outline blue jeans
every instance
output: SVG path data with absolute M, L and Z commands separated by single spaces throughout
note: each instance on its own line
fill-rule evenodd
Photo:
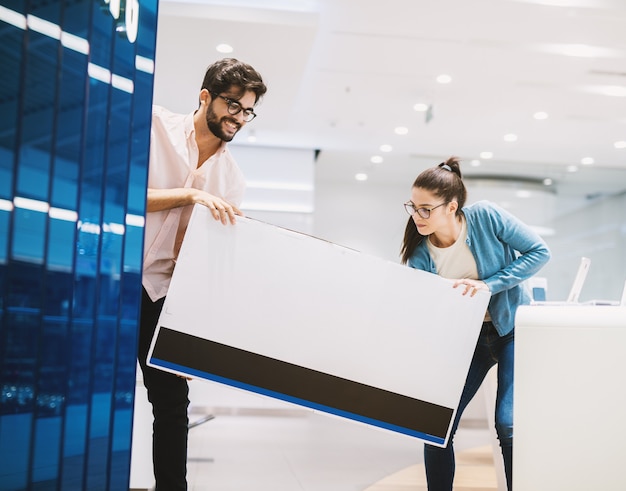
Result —
M 480 334 L 461 397 L 458 410 L 453 424 L 448 445 L 444 448 L 426 444 L 424 448 L 424 454 L 426 474 L 429 491 L 452 491 L 455 471 L 455 461 L 453 445 L 453 438 L 464 410 L 476 393 L 493 364 L 498 364 L 497 374 L 498 382 L 496 401 L 495 418 L 496 430 L 503 456 L 505 472 L 508 489 L 512 491 L 513 409 L 514 336 L 514 331 L 505 336 L 500 337 L 491 322 L 484 322 Z

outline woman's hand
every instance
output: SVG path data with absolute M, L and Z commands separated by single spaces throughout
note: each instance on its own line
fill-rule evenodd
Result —
M 456 288 L 460 286 L 464 287 L 462 294 L 463 296 L 469 293 L 472 298 L 479 290 L 483 290 L 489 292 L 489 288 L 483 281 L 470 279 L 459 279 L 454 281 L 453 288 Z

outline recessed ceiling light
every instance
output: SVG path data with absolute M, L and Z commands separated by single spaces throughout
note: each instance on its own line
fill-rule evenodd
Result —
M 388 144 L 384 144 L 380 146 L 380 151 L 385 152 L 391 152 L 393 149 L 394 148 L 390 145 Z
M 232 46 L 228 44 L 223 43 L 216 46 L 216 50 L 221 53 L 225 53 L 225 54 L 234 52 L 233 51 L 233 47 Z
M 591 157 L 586 157 L 581 159 L 581 164 L 586 165 L 590 165 L 594 164 L 595 160 Z
M 247 139 L 247 141 L 252 143 L 257 141 L 257 139 L 255 135 L 249 135 Z
M 536 49 L 542 52 L 572 57 L 591 58 L 617 58 L 623 55 L 619 50 L 597 46 L 593 46 L 585 44 L 541 44 L 536 46 Z
M 507 142 L 514 142 L 518 140 L 518 136 L 515 134 L 510 133 L 505 135 L 504 135 L 503 139 Z
M 404 135 L 408 134 L 408 128 L 406 127 L 400 126 L 395 128 L 394 132 L 399 135 Z
M 622 149 L 626 148 L 626 141 L 617 141 L 614 143 L 614 147 L 618 149 Z
M 440 74 L 442 75 L 437 76 L 436 81 L 441 84 L 447 84 L 451 82 L 452 81 L 452 77 L 450 75 L 444 74 Z
M 526 3 L 536 4 L 549 6 L 564 7 L 575 7 L 579 8 L 590 7 L 595 8 L 599 7 L 598 0 L 514 0 L 519 2 Z
M 626 87 L 624 86 L 608 86 L 603 90 L 604 94 L 609 96 L 616 97 L 626 97 Z
M 355 179 L 358 181 L 365 181 L 368 179 L 368 175 L 364 173 L 358 173 L 355 175 Z
M 544 120 L 548 118 L 548 113 L 547 113 L 543 111 L 539 111 L 535 113 L 534 113 L 533 117 L 537 120 Z
M 425 103 L 418 103 L 413 106 L 414 111 L 423 112 L 427 111 L 429 106 Z
M 589 86 L 584 88 L 585 91 L 597 94 L 613 97 L 626 97 L 626 86 L 614 86 Z
M 480 160 L 476 159 L 473 159 L 470 163 L 471 166 L 476 167 L 480 166 L 481 164 Z
M 522 198 L 526 199 L 531 197 L 532 195 L 531 191 L 522 189 L 521 189 L 517 191 L 516 190 L 516 195 L 518 198 Z
M 377 164 L 382 163 L 384 159 L 380 156 L 379 155 L 375 155 L 371 157 L 370 160 L 372 163 Z
M 493 158 L 493 152 L 488 151 L 484 151 L 480 153 L 480 157 L 483 159 L 489 159 Z
M 543 180 L 543 184 L 546 186 L 549 186 L 553 184 L 553 180 L 550 178 L 546 178 Z
M 578 171 L 578 166 L 574 165 L 570 165 L 567 167 L 567 171 L 571 173 L 574 173 Z

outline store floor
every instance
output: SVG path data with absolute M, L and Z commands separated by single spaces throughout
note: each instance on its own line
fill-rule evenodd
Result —
M 413 438 L 319 413 L 302 410 L 291 411 L 267 410 L 218 414 L 215 418 L 190 430 L 189 440 L 188 477 L 190 491 L 419 491 L 424 490 L 422 444 Z M 493 468 L 490 433 L 484 425 L 464 423 L 456 434 L 455 445 L 458 457 L 457 481 L 460 489 L 476 491 L 495 490 L 495 472 Z M 192 423 L 205 415 L 197 406 L 189 416 Z

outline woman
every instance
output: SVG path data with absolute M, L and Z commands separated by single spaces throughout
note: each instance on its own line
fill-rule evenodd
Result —
M 491 292 L 491 298 L 463 391 L 447 448 L 441 448 L 426 444 L 424 452 L 428 491 L 452 491 L 455 465 L 453 438 L 463 411 L 477 391 L 490 368 L 498 362 L 498 385 L 496 403 L 495 425 L 503 456 L 508 489 L 512 489 L 513 395 L 514 320 L 517 307 L 530 301 L 529 296 L 521 283 L 539 271 L 549 261 L 550 253 L 544 241 L 526 225 L 504 210 L 489 202 L 482 201 L 466 207 L 466 189 L 463 182 L 458 158 L 453 157 L 438 166 L 424 170 L 413 183 L 411 200 L 404 205 L 411 217 L 406 228 L 401 251 L 402 262 L 414 268 L 434 273 L 453 280 L 453 288 L 461 287 L 461 294 L 473 296 L 481 289 Z

